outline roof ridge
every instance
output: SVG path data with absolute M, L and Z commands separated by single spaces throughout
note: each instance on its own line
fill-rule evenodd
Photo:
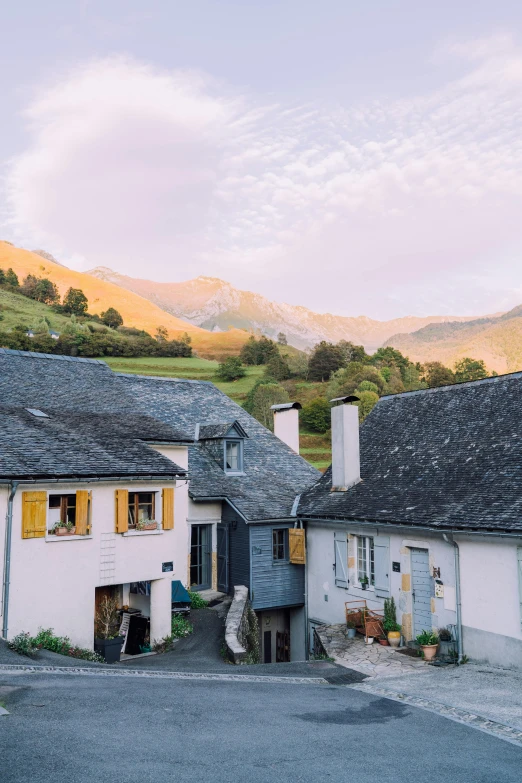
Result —
M 74 357 L 66 355 L 22 351 L 13 349 L 0 348 L 0 355 L 15 355 L 20 356 L 23 358 L 29 358 L 48 359 L 86 363 L 91 363 L 103 365 L 110 369 L 106 363 L 102 360 L 83 357 Z
M 208 385 L 214 386 L 214 384 L 210 381 L 194 379 L 154 376 L 145 375 L 130 373 L 115 372 L 114 374 L 119 377 L 134 379 L 148 380 L 163 381 L 167 382 L 184 383 Z
M 395 394 L 383 395 L 380 399 L 380 401 L 395 399 L 401 397 L 449 391 L 457 389 L 497 382 L 508 379 L 522 379 L 522 370 L 516 372 L 503 374 L 481 379 L 445 385 L 431 388 L 402 392 Z

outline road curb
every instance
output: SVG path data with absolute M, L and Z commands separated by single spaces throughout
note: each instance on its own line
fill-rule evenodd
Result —
M 354 684 L 347 687 L 372 695 L 379 696 L 426 710 L 489 734 L 522 748 L 522 731 L 514 727 L 494 721 L 484 716 L 420 697 L 414 696 L 399 692 L 391 691 L 373 684 Z

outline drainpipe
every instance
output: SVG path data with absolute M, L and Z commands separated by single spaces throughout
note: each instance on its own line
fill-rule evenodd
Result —
M 9 600 L 10 578 L 11 554 L 13 503 L 18 486 L 18 482 L 13 482 L 10 487 L 6 517 L 5 546 L 4 559 L 3 599 L 2 613 L 3 617 L 2 632 L 2 637 L 7 640 L 8 630 L 8 620 Z
M 456 595 L 457 625 L 458 662 L 460 665 L 463 655 L 462 626 L 461 607 L 460 565 L 460 552 L 457 542 L 449 538 L 445 532 L 442 535 L 445 541 L 452 544 L 454 548 L 455 580 Z

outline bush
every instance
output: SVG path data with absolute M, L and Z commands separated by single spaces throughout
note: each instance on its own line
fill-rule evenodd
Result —
M 71 643 L 71 640 L 67 637 L 61 637 L 55 636 L 52 629 L 44 629 L 40 628 L 35 638 L 31 637 L 29 633 L 22 632 L 12 639 L 8 644 L 9 648 L 20 654 L 30 657 L 34 657 L 39 649 L 45 649 L 60 654 L 79 659 L 86 660 L 93 662 L 103 663 L 104 659 L 92 650 L 81 648 Z
M 20 655 L 22 655 L 33 658 L 39 649 L 35 642 L 34 638 L 31 637 L 29 633 L 21 632 L 8 642 L 8 647 L 12 650 Z
M 329 403 L 324 397 L 317 397 L 304 406 L 301 412 L 301 420 L 306 428 L 315 432 L 324 433 L 331 427 L 331 408 Z
M 197 610 L 195 609 L 200 609 L 208 607 L 208 602 L 202 598 L 200 594 L 197 592 L 188 591 L 190 597 L 191 603 L 191 608 Z
M 228 357 L 226 360 L 219 364 L 216 376 L 219 380 L 226 381 L 235 381 L 245 376 L 246 372 L 239 357 Z
M 270 378 L 276 381 L 281 381 L 289 379 L 291 374 L 289 366 L 285 358 L 284 358 L 277 352 L 269 361 L 266 366 L 265 375 Z
M 185 637 L 189 635 L 193 632 L 193 627 L 191 623 L 182 615 L 173 615 L 172 618 L 171 625 L 172 635 L 173 639 L 181 638 Z

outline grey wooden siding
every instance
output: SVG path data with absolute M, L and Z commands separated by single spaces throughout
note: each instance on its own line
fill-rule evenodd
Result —
M 272 557 L 272 527 L 284 527 L 284 525 L 250 525 L 251 562 L 252 575 L 251 596 L 253 609 L 264 609 L 288 606 L 302 605 L 304 601 L 305 577 L 305 566 L 288 563 L 274 563 Z
M 250 580 L 250 562 L 249 529 L 245 522 L 227 504 L 223 504 L 222 523 L 227 524 L 229 531 L 229 592 L 233 593 L 234 586 L 239 585 L 243 585 L 251 589 Z

